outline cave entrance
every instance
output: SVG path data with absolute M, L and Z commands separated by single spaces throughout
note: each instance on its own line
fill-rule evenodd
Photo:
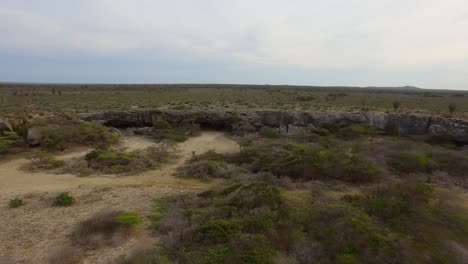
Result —
M 200 127 L 201 130 L 205 130 L 220 131 L 230 131 L 233 129 L 225 123 L 223 122 L 197 122 L 197 123 Z

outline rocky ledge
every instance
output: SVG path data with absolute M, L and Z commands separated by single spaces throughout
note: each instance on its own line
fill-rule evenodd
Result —
M 310 112 L 288 111 L 275 111 L 269 110 L 237 112 L 213 110 L 187 111 L 156 109 L 155 110 L 111 111 L 95 113 L 82 114 L 81 118 L 86 121 L 98 122 L 104 125 L 117 128 L 144 127 L 152 126 L 155 121 L 162 118 L 173 124 L 190 123 L 198 124 L 203 128 L 226 130 L 234 130 L 239 129 L 255 131 L 265 126 L 276 128 L 282 133 L 288 134 L 307 127 L 343 127 L 355 124 L 365 124 L 382 131 L 394 130 L 403 135 L 442 134 L 463 145 L 468 144 L 468 121 L 430 115 L 374 112 Z

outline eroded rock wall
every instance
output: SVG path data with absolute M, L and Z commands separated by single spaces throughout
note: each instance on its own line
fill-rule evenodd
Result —
M 383 131 L 391 127 L 396 128 L 401 135 L 421 135 L 430 133 L 443 134 L 462 144 L 468 144 L 468 121 L 454 119 L 428 115 L 375 112 L 311 112 L 266 110 L 238 112 L 226 111 L 204 110 L 197 111 L 193 110 L 188 111 L 156 109 L 141 111 L 114 111 L 84 114 L 82 116 L 83 120 L 102 123 L 107 126 L 122 128 L 151 126 L 158 118 L 162 118 L 173 124 L 190 123 L 196 123 L 203 127 L 210 128 L 228 130 L 234 129 L 240 126 L 247 127 L 253 130 L 257 130 L 264 126 L 278 128 L 281 133 L 288 133 L 298 127 L 322 127 L 327 126 L 344 127 L 353 124 L 365 124 Z

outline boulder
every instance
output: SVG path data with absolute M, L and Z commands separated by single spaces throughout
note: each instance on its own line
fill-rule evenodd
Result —
M 0 132 L 8 131 L 12 131 L 12 127 L 9 122 L 5 120 L 2 118 L 0 118 Z

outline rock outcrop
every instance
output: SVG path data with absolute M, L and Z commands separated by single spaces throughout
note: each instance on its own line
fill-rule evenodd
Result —
M 226 130 L 231 130 L 241 126 L 256 130 L 266 126 L 278 128 L 281 133 L 289 133 L 303 127 L 344 127 L 353 124 L 364 124 L 383 131 L 392 128 L 402 135 L 419 135 L 431 133 L 446 135 L 460 144 L 468 144 L 468 121 L 429 115 L 374 112 L 310 112 L 265 110 L 238 112 L 208 110 L 192 111 L 186 111 L 159 109 L 154 110 L 110 111 L 82 115 L 83 120 L 102 123 L 103 125 L 120 128 L 152 126 L 155 120 L 162 118 L 173 124 L 188 123 L 197 123 L 203 128 Z
M 12 127 L 9 122 L 1 118 L 0 119 L 0 133 L 6 131 L 12 131 Z

